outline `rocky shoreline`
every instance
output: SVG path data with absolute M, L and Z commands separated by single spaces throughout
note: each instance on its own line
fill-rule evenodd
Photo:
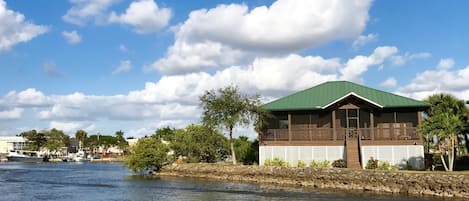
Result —
M 398 194 L 403 195 L 418 196 L 454 197 L 457 198 L 469 198 L 469 174 L 452 174 L 441 172 L 436 173 L 422 172 L 381 171 L 359 170 L 355 170 L 332 168 L 317 169 L 313 168 L 295 168 L 233 165 L 219 164 L 182 164 L 178 165 L 172 165 L 163 167 L 155 176 L 185 177 L 211 179 L 228 181 L 247 182 L 280 185 L 289 185 L 325 189 L 338 189 L 348 191 L 355 191 Z

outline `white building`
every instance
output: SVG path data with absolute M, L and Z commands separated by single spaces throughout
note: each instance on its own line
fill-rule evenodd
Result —
M 19 137 L 13 136 L 15 137 L 7 136 L 0 136 L 0 154 L 5 153 L 7 153 L 12 150 L 21 150 L 26 145 L 26 141 L 23 137 Z

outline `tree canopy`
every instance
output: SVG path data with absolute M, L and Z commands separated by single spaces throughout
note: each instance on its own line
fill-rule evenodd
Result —
M 214 162 L 223 158 L 226 152 L 227 148 L 227 140 L 225 136 L 214 130 L 204 126 L 200 125 L 188 125 L 185 129 L 181 129 L 175 130 L 174 135 L 173 135 L 169 144 L 172 151 L 174 151 L 174 156 L 184 156 L 188 158 L 189 162 Z
M 136 145 L 132 147 L 130 153 L 124 161 L 124 165 L 130 169 L 134 172 L 139 172 L 159 170 L 162 166 L 168 162 L 168 158 L 167 153 L 169 150 L 168 146 L 162 143 L 160 139 L 153 136 L 139 139 Z
M 232 158 L 233 163 L 236 164 L 236 154 L 233 142 L 233 129 L 237 126 L 248 126 L 252 121 L 256 121 L 256 111 L 260 111 L 259 107 L 260 103 L 259 96 L 248 96 L 240 93 L 237 87 L 229 86 L 225 88 L 221 88 L 216 91 L 214 90 L 206 91 L 200 98 L 202 109 L 203 107 L 202 121 L 205 125 L 211 128 L 216 128 L 228 131 Z
M 444 166 L 447 171 L 452 171 L 453 169 L 457 146 L 460 141 L 458 136 L 464 136 L 467 138 L 466 131 L 467 133 L 467 120 L 468 110 L 463 100 L 460 100 L 451 95 L 445 94 L 435 94 L 424 100 L 432 105 L 426 112 L 427 116 L 419 126 L 418 131 L 422 133 L 426 141 L 427 151 L 429 150 L 431 145 L 436 145 L 436 149 L 441 153 L 441 160 Z M 444 156 L 447 156 L 448 161 L 447 163 Z M 436 138 L 436 142 L 432 141 Z M 466 145 L 468 143 L 466 139 Z

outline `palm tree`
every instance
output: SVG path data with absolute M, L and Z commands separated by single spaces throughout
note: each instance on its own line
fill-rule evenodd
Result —
M 463 101 L 458 99 L 451 95 L 447 94 L 435 94 L 424 100 L 432 105 L 426 112 L 428 116 L 419 127 L 419 131 L 424 137 L 427 143 L 427 147 L 436 135 L 438 148 L 441 154 L 442 163 L 447 171 L 452 171 L 454 166 L 454 162 L 457 146 L 459 141 L 458 139 L 459 135 L 465 131 L 465 122 L 467 125 L 468 110 Z M 448 162 L 447 164 L 444 158 L 444 154 L 448 156 Z
M 78 148 L 79 150 L 83 148 L 84 144 L 84 140 L 86 139 L 87 135 L 86 131 L 82 130 L 77 130 L 75 134 L 75 137 L 78 142 Z

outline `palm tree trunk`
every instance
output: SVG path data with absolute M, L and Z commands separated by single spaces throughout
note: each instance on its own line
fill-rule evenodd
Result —
M 455 148 L 454 137 L 450 137 L 450 148 L 449 146 L 450 153 L 448 157 L 449 161 L 449 171 L 453 171 L 454 161 L 455 152 Z
M 444 158 L 443 154 L 444 153 L 440 154 L 440 157 L 444 167 L 447 172 L 448 170 L 448 166 L 447 168 L 446 162 Z
M 466 148 L 466 153 L 469 153 L 469 133 L 464 133 L 463 137 L 464 135 L 464 139 Z
M 231 152 L 233 164 L 237 164 L 236 158 L 236 154 L 235 151 L 232 137 L 232 133 L 233 127 L 230 127 L 229 140 L 230 140 Z

